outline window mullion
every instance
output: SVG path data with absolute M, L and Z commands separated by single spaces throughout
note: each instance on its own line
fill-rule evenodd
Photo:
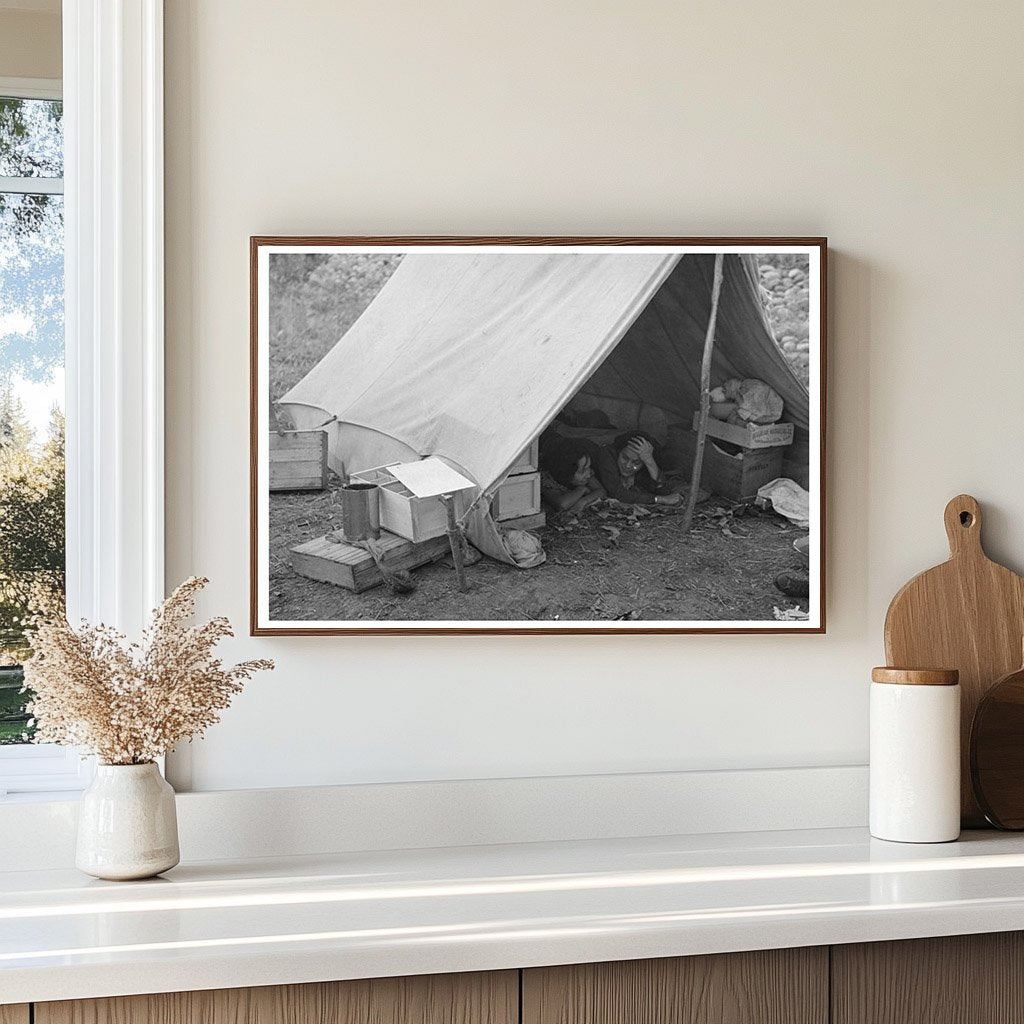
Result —
M 0 176 L 0 193 L 30 194 L 35 195 L 45 194 L 52 195 L 59 195 L 64 193 L 64 178 L 30 177 L 14 177 Z

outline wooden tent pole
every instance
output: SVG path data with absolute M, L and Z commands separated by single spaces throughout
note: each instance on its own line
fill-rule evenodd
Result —
M 459 591 L 466 592 L 467 587 L 462 546 L 462 535 L 461 530 L 457 522 L 454 504 L 454 496 L 450 494 L 441 494 L 441 500 L 446 510 L 447 530 Z
M 701 368 L 701 385 L 699 419 L 695 455 L 691 476 L 690 492 L 681 531 L 685 533 L 690 531 L 701 477 L 706 440 L 707 424 L 710 406 L 710 381 L 718 308 L 723 277 L 724 254 L 716 253 L 715 259 L 709 319 L 706 333 Z

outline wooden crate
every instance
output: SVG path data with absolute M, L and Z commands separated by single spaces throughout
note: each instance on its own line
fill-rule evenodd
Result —
M 751 449 L 741 449 L 738 454 L 732 455 L 722 450 L 710 438 L 706 441 L 701 486 L 715 494 L 738 500 L 753 497 L 761 486 L 782 475 L 782 466 L 785 452 L 784 447 Z
M 337 585 L 358 593 L 373 588 L 383 581 L 373 556 L 365 548 L 321 537 L 291 549 L 292 567 L 298 574 L 312 579 Z M 383 555 L 382 561 L 387 568 L 395 570 L 412 569 L 437 559 L 450 552 L 450 546 L 446 535 L 417 544 L 383 531 L 378 543 Z
M 744 425 L 732 424 L 709 417 L 707 423 L 707 435 L 750 449 L 769 448 L 791 445 L 794 437 L 794 424 L 782 422 L 762 425 L 749 423 Z M 699 427 L 699 412 L 695 412 L 693 422 L 693 430 L 697 431 Z
M 491 515 L 495 520 L 502 521 L 535 514 L 540 511 L 541 505 L 540 474 L 535 472 L 511 476 L 499 486 L 492 499 L 491 506 Z
M 323 490 L 327 487 L 328 479 L 327 459 L 328 449 L 328 438 L 325 431 L 319 429 L 281 432 L 271 431 L 269 437 L 269 491 Z
M 351 479 L 355 482 L 377 483 L 380 488 L 380 524 L 383 529 L 415 543 L 420 543 L 446 534 L 447 526 L 446 510 L 440 497 L 418 498 L 395 478 L 387 467 L 376 467 L 353 475 Z
M 537 471 L 539 467 L 539 439 L 534 439 L 531 443 L 520 455 L 510 468 L 509 473 L 511 475 L 523 474 Z
M 782 475 L 785 447 L 750 449 L 741 448 L 736 456 L 717 446 L 716 439 L 709 436 L 706 440 L 700 486 L 711 493 L 735 500 L 753 497 L 762 485 Z M 667 444 L 663 448 L 665 468 L 681 472 L 688 481 L 696 450 L 696 433 L 681 426 L 671 432 Z

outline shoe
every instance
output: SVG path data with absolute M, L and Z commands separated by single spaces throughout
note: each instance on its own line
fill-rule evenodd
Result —
M 776 588 L 789 597 L 797 598 L 809 596 L 809 572 L 797 569 L 791 569 L 779 574 L 774 581 Z

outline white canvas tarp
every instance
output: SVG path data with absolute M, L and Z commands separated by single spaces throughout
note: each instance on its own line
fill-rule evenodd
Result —
M 621 257 L 583 254 L 535 255 L 408 254 L 361 317 L 315 368 L 280 400 L 299 427 L 323 422 L 325 413 L 357 428 L 330 446 L 329 460 L 334 470 L 358 471 L 393 459 L 438 454 L 452 461 L 484 490 L 497 481 L 518 455 L 601 363 L 667 276 L 677 257 L 661 254 Z M 379 434 L 400 444 L 383 443 Z

